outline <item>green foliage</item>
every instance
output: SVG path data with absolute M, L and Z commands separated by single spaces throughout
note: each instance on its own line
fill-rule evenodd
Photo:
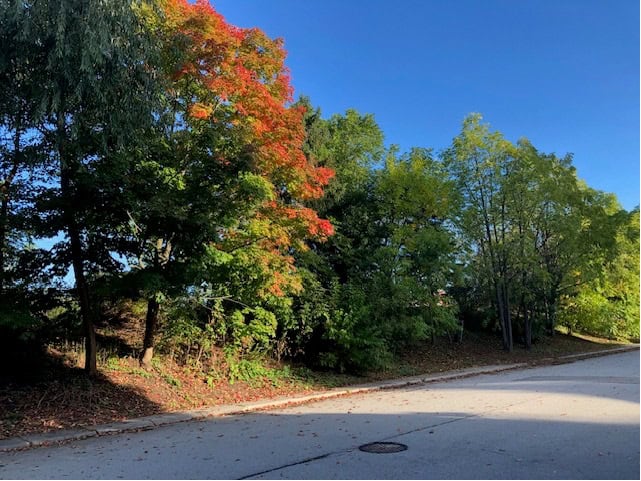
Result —
M 345 290 L 345 299 L 343 303 L 346 311 L 336 310 L 332 318 L 327 322 L 325 337 L 330 343 L 331 349 L 321 353 L 319 361 L 322 366 L 336 368 L 341 371 L 352 370 L 360 371 L 375 370 L 386 366 L 392 361 L 392 355 L 388 341 L 385 337 L 380 319 L 373 316 L 372 308 L 367 301 L 366 294 L 362 290 L 348 286 Z
M 275 347 L 276 358 L 280 359 L 285 356 L 295 359 L 301 359 L 312 363 L 318 355 L 316 351 L 315 339 L 333 316 L 336 305 L 336 297 L 339 286 L 335 282 L 327 288 L 323 286 L 315 274 L 307 269 L 301 269 L 302 289 L 300 293 L 294 297 L 292 303 L 277 311 L 278 317 L 277 337 Z M 308 250 L 305 254 L 310 264 L 316 255 Z
M 600 335 L 606 337 L 612 337 L 611 307 L 606 299 L 601 293 L 588 291 L 563 300 L 563 307 L 560 312 L 559 317 L 559 321 L 562 326 L 566 327 L 571 331 L 580 331 L 596 335 Z
M 162 372 L 161 371 L 161 376 L 164 381 L 173 388 L 180 389 L 182 385 L 181 381 L 170 374 Z
M 292 374 L 289 368 L 275 369 L 267 367 L 264 358 L 258 356 L 246 357 L 239 357 L 237 352 L 232 349 L 227 349 L 225 359 L 228 370 L 228 381 L 233 384 L 238 381 L 246 382 L 251 385 L 261 385 L 267 382 L 277 387 L 284 379 L 290 378 Z
M 30 2 L 7 0 L 0 5 L 0 35 L 3 47 L 0 59 L 0 98 L 10 93 L 10 102 L 0 101 L 0 119 L 3 132 L 6 125 L 14 139 L 10 164 L 2 163 L 3 182 L 13 189 L 18 179 L 28 186 L 18 197 L 4 196 L 0 225 L 0 280 L 6 281 L 5 264 L 9 235 L 23 241 L 32 238 L 56 238 L 56 245 L 50 256 L 42 256 L 34 273 L 50 270 L 62 278 L 73 265 L 77 299 L 87 341 L 86 370 L 93 375 L 96 368 L 95 332 L 96 308 L 99 303 L 91 289 L 91 278 L 108 276 L 122 270 L 124 266 L 117 258 L 128 251 L 126 240 L 119 234 L 126 217 L 122 187 L 133 158 L 129 153 L 145 143 L 141 133 L 152 121 L 158 83 L 154 64 L 155 44 L 149 31 L 145 29 L 134 2 L 119 0 L 107 2 L 91 0 L 54 0 Z M 16 215 L 24 216 L 17 229 L 13 221 Z M 5 165 L 10 165 L 9 175 L 5 177 Z M 10 201 L 20 202 L 9 210 Z
M 639 338 L 639 211 L 623 212 L 613 195 L 594 190 L 578 179 L 571 158 L 538 152 L 525 138 L 513 145 L 474 114 L 465 119 L 460 133 L 438 159 L 428 148 L 388 149 L 373 115 L 350 110 L 324 119 L 305 97 L 290 107 L 282 46 L 255 30 L 236 29 L 223 22 L 205 3 L 164 2 L 164 15 L 153 2 L 79 0 L 7 1 L 0 5 L 0 311 L 0 337 L 12 350 L 91 337 L 100 307 L 104 315 L 121 310 L 146 323 L 145 349 L 153 347 L 154 336 L 160 332 L 159 348 L 181 363 L 205 371 L 208 385 L 225 376 L 233 381 L 276 383 L 292 374 L 265 367 L 269 355 L 342 371 L 364 371 L 388 367 L 398 354 L 420 342 L 434 341 L 459 331 L 459 316 L 502 332 L 505 349 L 520 339 L 528 347 L 541 332 L 553 332 L 557 322 L 573 330 L 618 338 Z M 62 281 L 72 267 L 77 284 L 72 291 Z M 54 238 L 52 249 L 37 249 L 34 244 Z M 116 358 L 105 358 L 107 369 L 120 369 Z M 180 380 L 164 374 L 167 383 L 180 389 Z
M 4 304 L 0 308 L 0 330 L 15 331 L 17 336 L 25 340 L 34 335 L 34 331 L 40 327 L 41 323 L 38 319 L 33 316 L 28 308 L 18 309 L 10 305 Z
M 311 251 L 298 254 L 299 263 L 305 267 L 304 292 L 294 299 L 294 311 L 287 322 L 302 334 L 288 337 L 297 341 L 297 351 L 310 362 L 337 369 L 362 371 L 381 368 L 391 363 L 395 354 L 415 342 L 444 334 L 457 325 L 455 301 L 442 302 L 439 296 L 444 295 L 453 270 L 453 236 L 445 226 L 454 205 L 453 184 L 446 179 L 441 165 L 432 159 L 429 149 L 415 149 L 400 157 L 394 148 L 385 154 L 385 165 L 378 171 L 370 167 L 383 157 L 382 140 L 370 117 L 363 117 L 349 111 L 344 118 L 335 116 L 324 124 L 317 116 L 313 118 L 309 155 L 325 159 L 337 173 L 334 182 L 340 189 L 329 187 L 323 205 L 333 218 L 337 233 L 324 244 L 313 244 Z M 308 342 L 302 347 L 301 338 Z
M 225 321 L 220 328 L 226 331 L 226 337 L 230 345 L 240 350 L 245 352 L 257 350 L 264 350 L 268 347 L 271 340 L 275 335 L 277 323 L 276 318 L 274 314 L 261 307 L 245 308 L 241 310 L 235 310 Z
M 559 320 L 561 324 L 571 330 L 614 339 L 639 340 L 639 211 L 637 209 L 625 215 L 616 235 L 616 255 L 605 266 L 598 277 L 591 278 L 589 282 L 581 285 L 574 291 L 562 298 Z
M 188 299 L 180 298 L 172 302 L 168 307 L 161 337 L 158 343 L 159 349 L 169 353 L 174 359 L 186 364 L 193 362 L 197 364 L 206 361 L 217 341 L 217 336 L 212 325 L 203 316 L 203 312 L 197 308 Z
M 544 330 L 553 334 L 562 299 L 573 298 L 581 287 L 594 283 L 605 275 L 616 251 L 616 234 L 623 217 L 615 197 L 593 190 L 577 179 L 571 156 L 560 158 L 538 152 L 525 138 L 514 145 L 505 140 L 499 132 L 491 132 L 478 115 L 471 115 L 464 122 L 462 131 L 444 155 L 445 163 L 459 193 L 460 206 L 455 221 L 464 251 L 460 258 L 465 270 L 465 288 L 459 293 L 472 294 L 485 312 L 492 306 L 495 310 L 494 319 L 502 334 L 504 349 L 511 350 L 515 336 L 529 348 L 535 334 Z M 599 317 L 596 299 L 584 297 L 571 309 L 591 310 L 594 316 Z M 562 322 L 569 323 L 567 310 Z

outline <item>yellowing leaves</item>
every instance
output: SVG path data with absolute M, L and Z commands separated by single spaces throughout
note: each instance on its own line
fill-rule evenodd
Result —
M 192 105 L 189 109 L 189 115 L 194 118 L 202 120 L 207 118 L 211 115 L 213 111 L 213 107 L 211 106 L 200 103 L 197 103 Z

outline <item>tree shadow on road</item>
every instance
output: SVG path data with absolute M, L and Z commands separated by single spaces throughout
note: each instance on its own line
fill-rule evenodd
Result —
M 18 473 L 21 478 L 62 477 L 102 479 L 129 478 L 174 479 L 636 479 L 639 465 L 639 423 L 607 420 L 586 421 L 555 419 L 524 419 L 519 417 L 461 411 L 430 412 L 428 405 L 423 412 L 376 413 L 351 411 L 350 406 L 358 405 L 347 398 L 282 410 L 175 424 L 150 430 L 76 442 L 46 451 L 36 449 L 11 458 L 0 457 L 0 463 L 5 464 L 6 474 Z M 373 454 L 359 451 L 362 444 L 381 443 L 403 443 L 408 449 L 397 453 Z

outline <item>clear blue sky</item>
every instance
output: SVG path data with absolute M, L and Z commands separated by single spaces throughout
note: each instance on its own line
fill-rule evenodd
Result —
M 445 148 L 460 129 L 462 119 L 470 112 L 481 112 L 486 122 L 514 142 L 525 135 L 540 150 L 561 155 L 572 151 L 579 176 L 595 188 L 616 193 L 623 206 L 629 210 L 639 203 L 639 0 L 212 0 L 212 4 L 233 25 L 262 28 L 270 37 L 283 37 L 296 95 L 305 94 L 328 116 L 352 108 L 374 115 L 385 134 L 387 144 L 398 144 L 404 149 L 414 146 Z

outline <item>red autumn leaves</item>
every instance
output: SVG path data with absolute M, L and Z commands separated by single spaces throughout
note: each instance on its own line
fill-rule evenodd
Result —
M 257 29 L 243 29 L 231 25 L 204 0 L 192 4 L 185 0 L 167 0 L 164 6 L 167 25 L 176 34 L 182 37 L 187 47 L 172 76 L 177 89 L 187 84 L 198 93 L 190 99 L 186 110 L 190 122 L 211 122 L 227 126 L 251 149 L 254 172 L 266 179 L 273 188 L 273 200 L 265 203 L 257 214 L 258 221 L 272 225 L 266 231 L 279 233 L 274 237 L 268 235 L 260 241 L 271 255 L 276 251 L 281 252 L 281 260 L 290 258 L 286 253 L 292 245 L 302 246 L 302 239 L 311 237 L 322 240 L 333 234 L 333 227 L 328 220 L 318 218 L 315 211 L 302 205 L 303 201 L 321 197 L 326 186 L 335 173 L 329 168 L 312 166 L 302 150 L 305 134 L 303 109 L 291 106 L 293 92 L 288 71 L 284 64 L 286 54 L 280 39 L 273 40 Z M 294 270 L 293 262 L 286 262 Z

